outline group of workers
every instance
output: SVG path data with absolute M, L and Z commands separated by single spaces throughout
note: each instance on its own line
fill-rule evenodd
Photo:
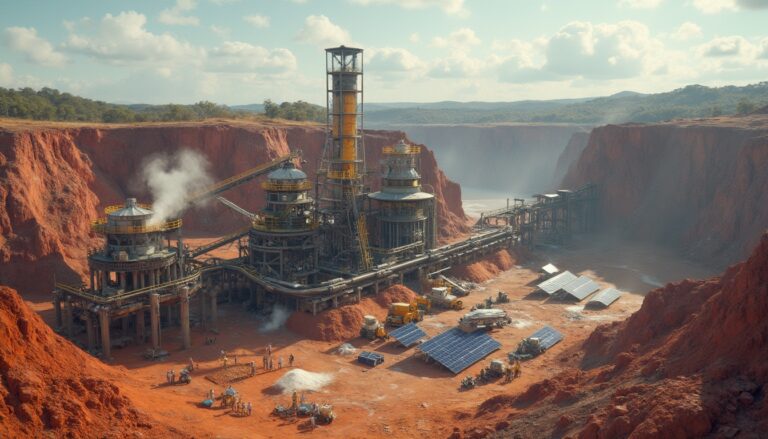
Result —
M 272 347 L 269 343 L 266 348 L 266 353 L 262 356 L 263 363 L 263 367 L 265 371 L 270 371 L 275 369 L 273 360 L 272 351 Z M 293 366 L 295 359 L 294 355 L 291 353 L 288 357 L 288 366 L 291 367 Z M 283 357 L 279 356 L 277 359 L 277 369 L 281 369 L 284 363 L 283 361 Z
M 251 402 L 242 402 L 238 398 L 233 405 L 233 413 L 240 416 L 250 416 L 252 412 L 252 406 Z

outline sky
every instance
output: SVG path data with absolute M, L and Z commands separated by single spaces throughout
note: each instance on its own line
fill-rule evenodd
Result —
M 325 102 L 324 49 L 342 44 L 365 49 L 365 101 L 373 102 L 496 101 L 573 98 L 608 95 L 627 90 L 648 93 L 668 91 L 691 84 L 714 86 L 747 84 L 768 80 L 768 0 L 250 0 L 50 0 L 0 0 L 0 87 L 50 87 L 94 99 L 123 103 L 191 103 L 206 100 L 228 105 L 301 100 L 321 104 Z

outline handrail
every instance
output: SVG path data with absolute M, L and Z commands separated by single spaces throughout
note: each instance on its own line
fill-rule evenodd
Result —
M 327 173 L 327 178 L 339 180 L 350 180 L 354 178 L 354 172 L 347 170 L 340 171 L 329 170 Z
M 129 291 L 125 293 L 111 296 L 101 296 L 90 293 L 74 286 L 58 282 L 54 283 L 56 288 L 87 299 L 100 304 L 108 304 L 115 301 L 128 299 L 151 292 L 165 289 L 190 283 L 198 280 L 202 274 L 207 269 L 201 269 L 187 276 L 168 282 Z
M 409 155 L 420 154 L 421 150 L 421 147 L 416 145 L 408 145 L 404 148 L 397 148 L 393 146 L 385 146 L 382 150 L 383 154 L 388 155 Z
M 268 191 L 301 191 L 310 190 L 312 187 L 311 182 L 307 181 L 291 182 L 284 182 L 266 181 L 261 183 L 262 188 Z
M 119 225 L 110 225 L 107 220 L 107 218 L 100 218 L 92 223 L 92 230 L 97 233 L 106 234 L 135 234 L 159 232 L 165 232 L 177 229 L 182 226 L 182 220 L 178 219 L 164 222 L 164 223 L 153 225 L 127 226 Z

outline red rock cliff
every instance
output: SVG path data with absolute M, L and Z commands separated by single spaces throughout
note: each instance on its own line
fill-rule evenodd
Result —
M 0 286 L 0 390 L 0 437 L 8 438 L 29 437 L 60 437 L 73 438 L 96 437 L 184 437 L 184 435 L 157 424 L 145 414 L 138 411 L 115 383 L 128 381 L 124 371 L 106 366 L 52 331 L 21 299 L 14 290 Z
M 148 157 L 187 148 L 201 153 L 211 164 L 210 174 L 214 180 L 220 180 L 288 153 L 290 149 L 302 149 L 307 170 L 313 179 L 324 141 L 324 131 L 321 127 L 301 125 L 280 125 L 236 122 L 200 123 L 130 126 L 52 127 L 31 123 L 0 130 L 0 232 L 0 283 L 18 288 L 23 293 L 30 291 L 47 291 L 51 288 L 54 274 L 61 280 L 76 281 L 86 270 L 85 258 L 87 249 L 97 244 L 96 237 L 88 234 L 90 222 L 100 215 L 103 206 L 121 202 L 130 195 L 151 203 L 151 197 L 138 178 Z M 440 239 L 445 239 L 468 231 L 461 203 L 461 189 L 438 168 L 433 152 L 422 147 L 421 165 L 423 180 L 436 194 Z M 247 224 L 245 219 L 215 202 L 203 207 L 189 210 L 184 216 L 185 232 L 210 235 L 226 233 Z M 365 137 L 368 168 L 378 171 L 381 147 L 398 142 L 405 135 L 394 131 L 370 131 Z M 251 182 L 223 194 L 229 199 L 248 210 L 255 211 L 262 205 L 264 194 L 258 183 Z M 374 172 L 373 188 L 378 187 L 378 176 Z
M 724 437 L 762 438 L 768 428 L 768 319 L 768 237 L 766 233 L 747 261 L 730 268 L 720 277 L 697 281 L 687 280 L 652 291 L 646 298 L 640 310 L 624 321 L 598 327 L 584 344 L 584 354 L 579 368 L 570 368 L 551 379 L 536 383 L 521 395 L 491 399 L 482 404 L 478 422 L 504 419 L 500 425 L 510 436 L 567 437 L 589 438 Z
M 768 224 L 768 206 L 765 195 L 768 191 L 768 117 L 763 114 L 737 118 L 719 118 L 646 125 L 610 125 L 594 129 L 587 146 L 564 180 L 563 186 L 577 186 L 589 182 L 598 183 L 601 196 L 601 217 L 608 229 L 618 229 L 630 237 L 658 241 L 681 248 L 693 257 L 723 265 L 742 259 L 756 242 L 762 231 Z

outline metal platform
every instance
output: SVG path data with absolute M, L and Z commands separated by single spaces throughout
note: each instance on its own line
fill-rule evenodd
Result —
M 457 374 L 501 347 L 500 343 L 492 338 L 484 332 L 465 332 L 458 328 L 453 328 L 425 342 L 420 347 L 421 352 L 442 365 L 455 374 Z
M 357 361 L 364 364 L 369 366 L 374 367 L 384 362 L 384 357 L 380 354 L 372 352 L 366 351 L 362 351 L 359 355 Z
M 558 343 L 563 340 L 563 336 L 560 332 L 549 326 L 545 326 L 545 327 L 537 331 L 527 338 L 535 338 L 539 339 L 539 344 L 543 350 L 547 350 Z
M 389 333 L 389 335 L 406 348 L 410 347 L 418 343 L 422 339 L 426 337 L 426 333 L 414 323 L 410 323 Z
M 614 288 L 608 288 L 597 293 L 587 304 L 586 307 L 602 308 L 606 308 L 614 302 L 619 299 L 622 293 Z
M 537 285 L 538 289 L 546 294 L 550 296 L 552 295 L 569 283 L 577 279 L 577 276 L 569 271 L 565 271 Z
M 560 289 L 559 295 L 563 296 L 566 298 L 573 298 L 580 302 L 590 295 L 599 290 L 599 285 L 590 278 L 586 276 L 581 276 L 567 284 Z

